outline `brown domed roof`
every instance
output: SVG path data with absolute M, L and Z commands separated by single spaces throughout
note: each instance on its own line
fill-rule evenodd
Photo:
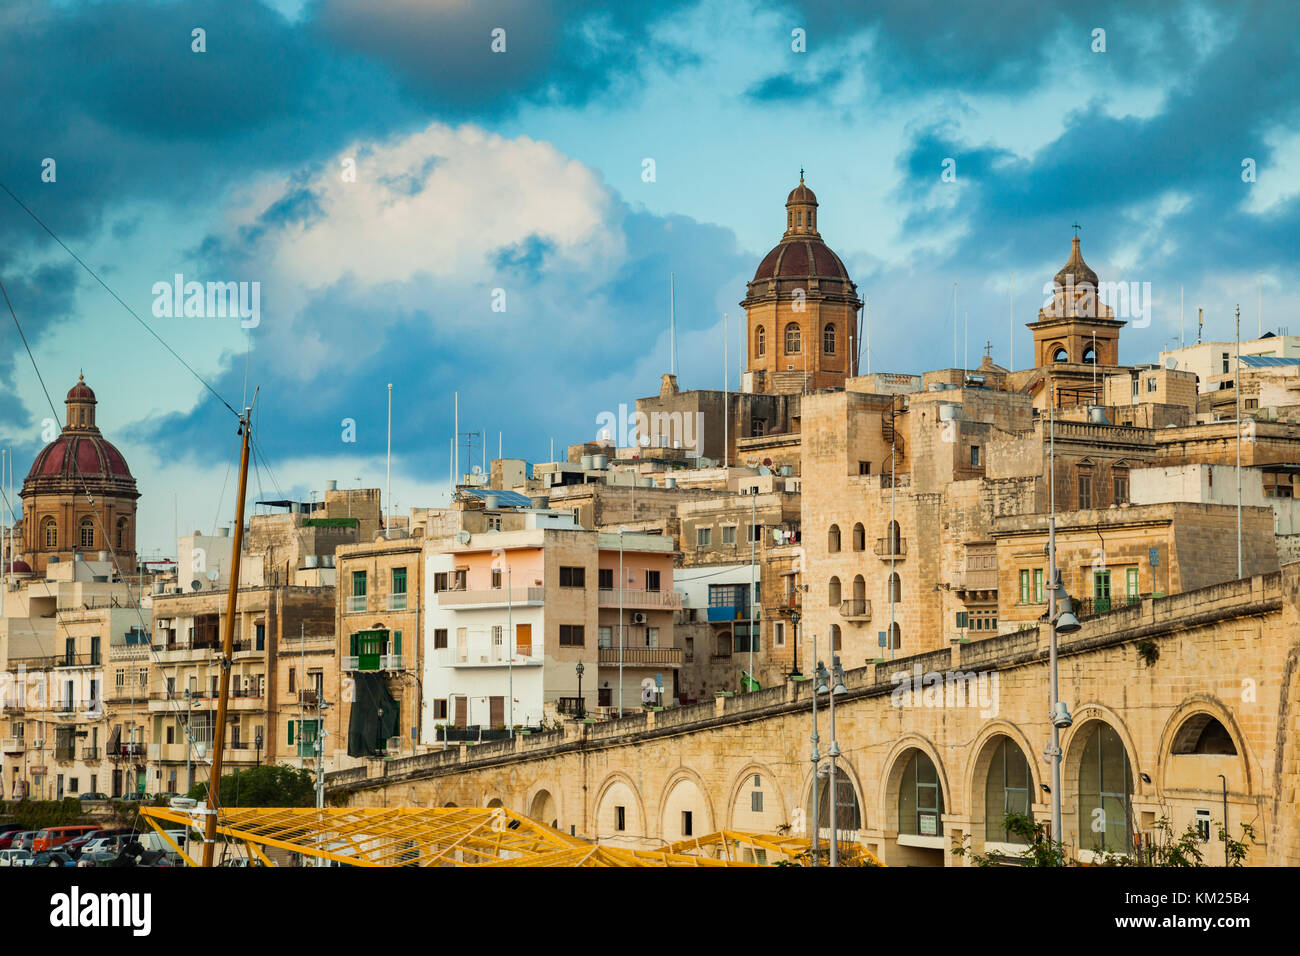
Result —
M 5 573 L 20 574 L 31 573 L 32 569 L 30 565 L 20 558 L 4 568 Z
M 760 263 L 752 281 L 776 278 L 828 278 L 849 281 L 847 270 L 838 256 L 821 239 L 808 237 L 795 237 L 784 240 L 768 253 Z
M 1098 284 L 1098 276 L 1083 260 L 1080 249 L 1080 241 L 1077 235 L 1072 239 L 1072 251 L 1069 259 L 1063 268 L 1055 275 L 1054 282 L 1059 287 L 1063 287 L 1069 284 L 1079 286 L 1089 282 L 1095 290 Z
M 788 205 L 795 203 L 817 205 L 817 200 L 815 195 L 811 189 L 804 184 L 802 170 L 799 184 L 789 193 L 786 203 Z
M 135 482 L 122 455 L 111 443 L 94 433 L 65 433 L 38 453 L 27 477 L 31 479 L 46 476 L 53 476 L 120 479 Z
M 70 402 L 85 402 L 96 403 L 95 395 L 92 389 L 84 383 L 84 375 L 80 375 L 78 381 L 67 394 L 65 401 Z

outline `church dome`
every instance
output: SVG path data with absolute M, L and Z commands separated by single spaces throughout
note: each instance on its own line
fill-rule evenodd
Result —
M 786 238 L 765 256 L 758 266 L 753 281 L 778 278 L 827 278 L 848 281 L 849 277 L 846 269 L 839 257 L 819 238 L 809 238 L 799 236 Z
M 68 393 L 65 402 L 96 403 L 95 395 L 92 389 L 84 383 L 84 375 L 81 375 L 78 381 Z
M 80 378 L 67 395 L 67 423 L 59 436 L 38 453 L 23 483 L 22 497 L 45 492 L 83 494 L 88 491 L 95 494 L 112 494 L 138 497 L 135 481 L 123 456 L 117 448 L 103 437 L 94 421 L 94 406 L 96 402 L 93 390 Z
M 789 194 L 785 204 L 787 224 L 783 238 L 760 262 L 750 283 L 749 296 L 753 298 L 771 290 L 783 295 L 801 287 L 808 294 L 815 288 L 819 293 L 834 295 L 845 294 L 856 298 L 856 289 L 841 259 L 822 239 L 817 228 L 818 202 L 814 193 L 804 182 L 802 169 L 799 182 Z
M 1080 241 L 1077 235 L 1072 239 L 1072 251 L 1069 259 L 1063 268 L 1054 277 L 1055 286 L 1064 287 L 1071 284 L 1078 286 L 1089 283 L 1095 290 L 1098 284 L 1098 276 L 1086 263 L 1083 259 L 1080 248 Z

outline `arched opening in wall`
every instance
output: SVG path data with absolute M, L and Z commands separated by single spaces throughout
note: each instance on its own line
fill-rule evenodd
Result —
M 900 837 L 942 838 L 943 832 L 944 798 L 936 767 L 930 757 L 921 751 L 914 748 L 906 759 L 898 796 L 898 830 Z
M 889 549 L 886 553 L 892 555 L 901 555 L 901 525 L 895 520 L 891 520 L 887 527 L 886 544 Z
M 828 530 L 827 548 L 829 553 L 839 553 L 841 549 L 841 533 L 837 524 L 832 524 Z
M 41 537 L 44 549 L 49 550 L 56 549 L 58 545 L 57 522 L 53 517 L 47 517 L 43 519 L 41 526 L 42 532 Z
M 127 547 L 127 538 L 128 520 L 125 516 L 118 519 L 116 526 L 116 548 L 121 551 Z
M 787 354 L 797 354 L 801 352 L 801 333 L 798 324 L 794 323 L 789 323 L 785 329 L 785 350 Z
M 855 606 L 863 606 L 866 600 L 865 595 L 866 586 L 863 575 L 856 575 L 852 583 L 852 596 Z
M 838 577 L 832 576 L 829 581 L 828 588 L 828 606 L 833 607 L 838 607 L 841 603 L 842 599 L 841 590 L 841 583 Z
M 708 803 L 694 779 L 686 778 L 677 781 L 664 799 L 659 835 L 663 840 L 670 842 L 702 836 L 714 831 Z
M 890 627 L 889 632 L 890 635 L 888 643 L 889 647 L 896 650 L 901 648 L 901 629 L 899 623 L 895 621 Z
M 836 331 L 833 324 L 828 323 L 823 330 L 823 352 L 827 355 L 834 355 L 836 351 Z
M 839 842 L 856 842 L 863 821 L 859 800 L 852 781 L 844 770 L 837 768 L 835 789 L 836 795 L 834 824 Z M 832 834 L 832 804 L 828 764 L 823 764 L 814 780 L 809 792 L 807 806 L 808 819 L 817 821 L 819 839 L 824 863 L 827 850 L 827 844 Z
M 831 624 L 831 645 L 833 653 L 838 653 L 842 648 L 842 633 L 839 624 Z
M 1052 353 L 1052 361 L 1056 363 L 1064 363 L 1069 361 L 1068 352 L 1064 346 L 1057 346 Z
M 458 805 L 454 802 L 448 802 L 443 805 L 444 808 L 457 808 Z
M 760 773 L 746 773 L 734 790 L 735 796 L 731 808 L 729 828 L 752 833 L 776 833 L 780 827 L 790 822 L 784 813 L 775 783 Z M 759 850 L 755 862 L 766 863 L 765 850 Z M 741 859 L 750 860 L 748 848 L 741 847 Z
M 95 539 L 94 522 L 92 518 L 87 517 L 81 521 L 79 531 L 79 544 L 82 549 L 94 549 L 95 545 Z
M 765 327 L 759 326 L 755 334 L 755 354 L 761 356 L 765 354 Z
M 855 524 L 852 533 L 852 549 L 856 552 L 860 552 L 865 550 L 865 528 L 860 522 Z
M 1127 853 L 1132 848 L 1131 803 L 1133 780 L 1129 761 L 1122 741 L 1114 729 L 1102 721 L 1094 721 L 1084 731 L 1081 757 L 1077 773 L 1078 817 L 1078 847 L 1085 850 Z
M 996 843 L 1028 843 L 1024 837 L 1011 832 L 1006 825 L 1008 815 L 1015 814 L 1032 819 L 1032 779 L 1027 761 L 1019 746 L 1010 737 L 1002 736 L 995 745 L 985 783 L 985 840 Z
M 888 597 L 896 604 L 901 602 L 901 576 L 896 572 L 890 574 L 888 585 Z
M 528 816 L 538 822 L 559 830 L 557 803 L 551 793 L 544 789 L 537 792 L 531 801 Z
M 602 791 L 596 810 L 595 821 L 597 841 L 627 846 L 641 845 L 646 835 L 644 825 L 640 817 L 639 803 L 635 794 L 625 781 L 616 779 Z
M 1088 346 L 1084 350 L 1082 357 L 1082 362 L 1085 364 L 1096 364 L 1096 351 L 1092 346 Z
M 1201 755 L 1236 756 L 1238 752 L 1235 743 L 1227 730 L 1219 720 L 1207 713 L 1199 713 L 1190 717 L 1181 725 L 1174 738 L 1171 748 L 1171 755 Z
M 490 809 L 500 807 L 504 808 L 504 802 L 499 798 L 493 798 L 486 803 L 486 808 Z

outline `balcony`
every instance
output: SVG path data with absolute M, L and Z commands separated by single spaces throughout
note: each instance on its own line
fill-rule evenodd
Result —
M 877 538 L 874 551 L 876 555 L 885 560 L 900 559 L 907 555 L 907 540 L 902 538 L 892 541 L 887 537 Z
M 386 609 L 390 611 L 402 611 L 407 610 L 407 595 L 404 591 L 403 593 L 391 593 L 386 596 Z
M 71 761 L 75 759 L 75 749 L 72 745 L 66 746 L 60 746 L 56 745 L 54 749 L 54 759 L 57 761 Z
M 54 668 L 102 666 L 102 655 L 98 653 L 90 654 L 66 654 L 57 655 L 54 661 Z
M 464 668 L 471 667 L 500 667 L 508 665 L 518 667 L 540 666 L 543 662 L 541 656 L 533 656 L 533 645 L 518 645 L 512 661 L 505 646 L 491 645 L 470 646 L 462 648 L 442 648 L 437 651 L 437 662 L 439 666 Z
M 985 569 L 971 570 L 967 569 L 954 575 L 953 588 L 960 591 L 995 591 L 999 589 L 998 574 L 997 569 Z
M 146 745 L 142 742 L 134 743 L 120 743 L 106 749 L 106 756 L 114 760 L 135 760 L 141 763 L 146 753 Z
M 546 590 L 542 587 L 528 587 L 524 588 L 501 588 L 466 590 L 447 590 L 436 592 L 437 603 L 443 607 L 477 607 L 536 606 L 544 604 Z
M 346 599 L 346 613 L 359 613 L 367 611 L 367 595 L 364 594 L 360 595 L 349 595 Z
M 0 744 L 0 749 L 5 753 L 19 753 L 26 750 L 26 739 L 22 737 L 6 737 Z
M 621 659 L 624 666 L 653 666 L 680 667 L 683 662 L 683 650 L 675 647 L 668 648 L 623 647 Z M 598 662 L 603 665 L 618 665 L 620 661 L 620 647 L 600 647 L 598 651 Z
M 134 682 L 128 682 L 120 686 L 115 686 L 108 690 L 105 700 L 111 703 L 137 701 L 145 701 L 149 696 L 146 683 Z
M 82 759 L 85 761 L 98 761 L 101 756 L 100 748 L 96 746 L 86 746 L 82 748 Z
M 564 715 L 577 716 L 584 714 L 585 710 L 583 699 L 578 697 L 561 697 L 557 699 L 557 712 Z
M 1074 609 L 1077 616 L 1081 619 L 1141 604 L 1142 595 L 1121 595 L 1106 597 L 1088 597 L 1074 600 Z
M 403 654 L 380 654 L 374 655 L 344 656 L 342 666 L 344 671 L 372 672 L 385 671 L 399 671 L 404 669 Z
M 621 594 L 621 606 L 626 609 L 647 608 L 652 609 L 675 610 L 682 608 L 682 594 L 672 590 L 650 591 L 642 589 L 622 589 Z M 620 607 L 620 591 L 616 589 L 599 589 L 598 595 L 599 607 Z
M 871 601 L 864 599 L 848 599 L 841 601 L 839 610 L 842 619 L 852 621 L 865 622 L 871 620 L 872 613 Z

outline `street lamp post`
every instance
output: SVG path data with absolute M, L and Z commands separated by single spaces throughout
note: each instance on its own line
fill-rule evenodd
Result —
M 835 698 L 847 692 L 843 682 L 843 672 L 838 655 L 834 655 L 832 647 L 832 670 L 830 675 L 819 661 L 816 672 L 817 687 L 815 694 L 829 693 L 829 705 L 831 743 L 828 753 L 829 774 L 830 822 L 831 835 L 830 840 L 830 867 L 838 867 L 838 814 L 837 759 L 840 754 L 835 728 Z M 833 680 L 833 686 L 828 686 L 828 682 Z
M 624 526 L 620 526 L 619 531 L 619 624 L 618 629 L 619 661 L 618 715 L 621 719 L 623 715 L 624 650 L 625 639 L 624 632 L 624 591 L 626 584 L 624 568 L 624 535 L 628 529 Z
M 812 768 L 813 798 L 812 802 L 813 812 L 811 844 L 812 866 L 818 866 L 819 849 L 820 809 L 819 766 L 820 762 L 818 725 L 817 720 L 817 695 L 815 685 L 812 697 L 812 730 L 811 739 L 812 745 L 811 758 Z M 814 634 L 814 659 L 816 659 L 816 638 Z
M 578 681 L 578 719 L 585 719 L 585 702 L 582 692 L 582 680 L 585 668 L 583 662 L 579 661 L 575 668 Z

